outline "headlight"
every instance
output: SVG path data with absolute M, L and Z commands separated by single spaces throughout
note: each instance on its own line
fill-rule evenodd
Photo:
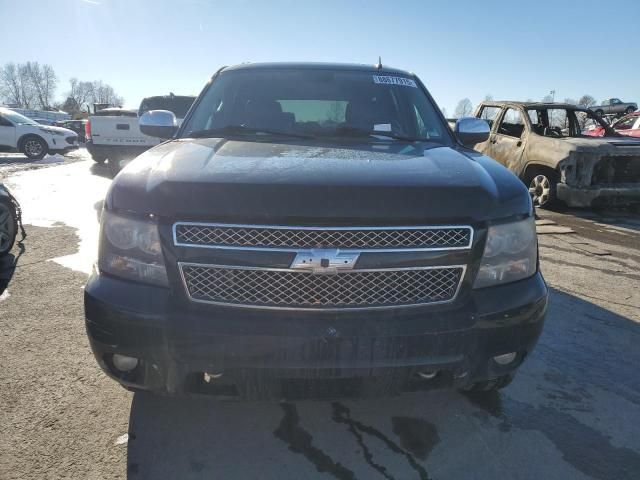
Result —
M 491 226 L 489 227 L 484 251 L 480 267 L 473 288 L 480 288 L 517 281 L 532 276 L 537 270 L 537 241 L 534 216 L 521 221 Z
M 102 217 L 99 259 L 98 265 L 100 271 L 106 273 L 128 279 L 167 287 L 168 281 L 158 231 L 157 224 L 150 221 L 140 220 L 122 216 L 103 210 Z

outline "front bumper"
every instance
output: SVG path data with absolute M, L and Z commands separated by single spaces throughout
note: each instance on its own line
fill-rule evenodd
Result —
M 394 393 L 413 388 L 419 372 L 437 372 L 442 382 L 459 386 L 512 373 L 532 350 L 541 332 L 547 304 L 547 288 L 540 273 L 528 279 L 502 286 L 472 291 L 455 305 L 411 308 L 340 314 L 324 312 L 269 312 L 235 308 L 185 304 L 167 289 L 152 287 L 95 274 L 90 279 L 85 290 L 86 327 L 92 349 L 100 365 L 107 374 L 125 386 L 165 393 L 208 393 L 237 395 L 244 398 L 281 398 L 302 383 L 305 395 L 319 395 L 309 387 L 330 382 L 358 387 L 358 394 Z M 141 358 L 138 368 L 128 373 L 119 372 L 110 360 L 115 353 Z M 491 358 L 510 352 L 518 352 L 517 360 L 508 366 L 499 366 Z M 224 374 L 212 381 L 210 375 Z
M 557 194 L 558 198 L 571 207 L 586 207 L 602 205 L 623 205 L 640 202 L 640 184 L 622 184 L 619 186 L 612 186 L 572 187 L 560 182 L 557 186 Z
M 51 136 L 47 138 L 48 150 L 50 154 L 64 154 L 79 148 L 79 144 L 76 136 L 76 140 L 72 143 L 68 142 L 65 137 L 61 136 Z

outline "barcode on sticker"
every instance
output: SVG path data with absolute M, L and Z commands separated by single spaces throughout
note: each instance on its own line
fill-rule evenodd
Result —
M 395 85 L 407 86 L 417 88 L 417 85 L 414 80 L 408 78 L 392 76 L 387 76 L 373 75 L 373 79 L 374 83 L 378 84 Z

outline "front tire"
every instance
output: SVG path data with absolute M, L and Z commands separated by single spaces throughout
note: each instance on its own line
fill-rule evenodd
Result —
M 558 205 L 557 192 L 558 177 L 555 171 L 544 169 L 534 169 L 527 173 L 524 182 L 528 187 L 534 206 L 547 209 Z
M 625 114 L 630 114 L 636 111 L 635 110 L 635 109 L 631 106 L 627 108 Z
M 14 244 L 17 233 L 18 225 L 15 210 L 10 202 L 4 199 L 0 199 L 0 256 L 3 256 L 9 253 Z
M 595 112 L 598 117 L 603 117 L 604 115 L 604 114 L 603 110 L 596 110 Z
M 46 142 L 41 138 L 36 136 L 30 136 L 25 139 L 22 144 L 22 151 L 29 159 L 36 160 L 42 159 L 48 152 L 48 146 Z

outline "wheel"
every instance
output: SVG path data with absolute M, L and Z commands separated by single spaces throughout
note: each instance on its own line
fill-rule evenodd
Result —
M 94 155 L 92 153 L 91 157 L 93 161 L 99 164 L 104 164 L 104 163 L 107 159 L 108 158 L 96 155 Z
M 35 136 L 30 136 L 23 141 L 22 148 L 22 152 L 30 159 L 42 159 L 46 155 L 48 151 L 48 147 L 46 143 L 42 138 Z
M 627 108 L 625 112 L 627 114 L 633 113 L 636 110 L 631 106 Z
M 17 233 L 17 221 L 15 211 L 10 202 L 0 199 L 0 256 L 6 255 L 12 249 Z
M 525 183 L 528 187 L 534 206 L 542 208 L 548 208 L 557 204 L 557 176 L 554 171 L 548 170 L 536 169 L 527 174 L 525 181 Z
M 485 381 L 477 382 L 469 386 L 464 388 L 463 391 L 470 392 L 486 392 L 495 391 L 506 387 L 512 382 L 514 378 L 514 374 L 509 374 L 502 376 L 495 379 Z
M 595 112 L 598 117 L 603 117 L 604 115 L 604 114 L 603 110 L 599 109 L 595 111 Z

